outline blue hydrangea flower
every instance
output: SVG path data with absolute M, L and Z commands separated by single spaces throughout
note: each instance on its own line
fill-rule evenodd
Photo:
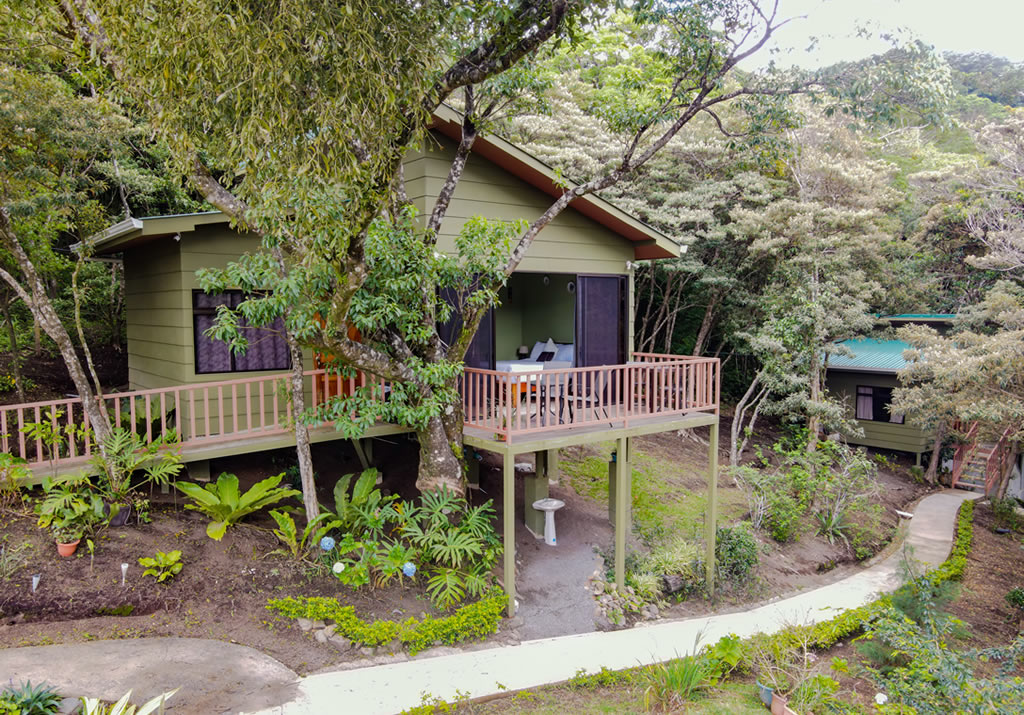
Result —
M 411 578 L 415 575 L 416 571 L 416 566 L 410 562 L 406 562 L 402 567 L 402 571 L 405 576 Z
M 324 551 L 330 551 L 335 548 L 336 543 L 335 539 L 329 536 L 324 536 L 320 541 L 320 548 Z

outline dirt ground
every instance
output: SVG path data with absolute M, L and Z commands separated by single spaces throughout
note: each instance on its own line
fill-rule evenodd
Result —
M 0 404 L 11 404 L 59 399 L 77 393 L 62 359 L 58 356 L 44 350 L 38 354 L 31 353 L 22 360 L 22 375 L 35 383 L 35 388 L 26 391 L 25 400 L 19 400 L 16 391 L 0 392 Z M 92 353 L 97 373 L 106 391 L 127 390 L 127 353 L 123 347 L 119 350 L 106 346 L 98 346 L 91 342 L 94 347 Z M 0 358 L 0 374 L 12 374 L 9 355 L 3 354 Z
M 302 674 L 339 665 L 345 659 L 265 609 L 267 598 L 289 595 L 328 595 L 343 598 L 364 618 L 406 618 L 431 611 L 429 601 L 418 588 L 352 591 L 285 558 L 265 555 L 278 546 L 269 517 L 263 512 L 230 529 L 222 543 L 205 537 L 205 518 L 184 509 L 174 495 L 154 494 L 153 523 L 105 530 L 98 541 L 94 560 L 83 546 L 73 558 L 59 560 L 49 534 L 37 528 L 30 514 L 2 516 L 0 535 L 9 544 L 30 543 L 30 562 L 0 589 L 0 648 L 98 639 L 158 636 L 207 637 L 253 646 Z M 587 578 L 612 551 L 613 534 L 605 503 L 574 492 L 564 479 L 551 493 L 567 503 L 558 516 L 559 546 L 550 548 L 527 532 L 523 524 L 521 483 L 517 489 L 517 569 L 521 604 L 520 621 L 532 624 L 522 638 L 552 636 L 593 630 L 594 603 L 585 588 Z M 718 610 L 735 610 L 749 603 L 839 579 L 848 565 L 823 571 L 822 565 L 853 560 L 843 550 L 807 533 L 797 542 L 780 547 L 766 542 L 756 576 L 745 588 L 721 595 L 715 604 L 696 598 L 672 606 L 663 616 L 686 617 Z M 634 449 L 657 459 L 669 490 L 694 500 L 705 490 L 707 445 L 671 433 L 639 439 Z M 414 444 L 402 437 L 376 441 L 375 454 L 387 489 L 411 498 L 417 453 Z M 314 458 L 323 501 L 331 503 L 331 488 L 339 475 L 360 470 L 354 452 L 346 442 L 317 444 Z M 212 476 L 223 470 L 236 472 L 244 485 L 284 470 L 292 458 L 288 450 L 215 461 L 211 466 Z M 136 564 L 139 557 L 181 548 L 185 567 L 174 580 L 159 585 Z M 887 511 L 904 508 L 924 491 L 896 474 L 882 474 Z M 472 503 L 494 498 L 500 515 L 500 473 L 484 468 L 481 490 L 470 494 Z M 577 460 L 593 454 L 608 459 L 597 447 L 563 449 L 563 460 Z M 718 483 L 725 502 L 737 504 L 737 488 L 727 476 Z M 120 585 L 120 563 L 130 564 L 125 586 Z M 39 592 L 31 594 L 31 575 L 40 574 Z M 630 549 L 642 550 L 642 541 L 631 535 Z M 732 518 L 744 517 L 740 507 Z M 484 466 L 496 467 L 489 457 Z

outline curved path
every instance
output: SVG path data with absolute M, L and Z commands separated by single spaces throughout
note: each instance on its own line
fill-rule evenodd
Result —
M 869 603 L 881 592 L 895 589 L 900 583 L 900 567 L 906 547 L 911 547 L 913 558 L 929 569 L 941 564 L 951 551 L 956 515 L 962 501 L 979 495 L 952 490 L 926 496 L 918 505 L 910 522 L 904 549 L 854 575 L 830 585 L 742 612 L 654 624 L 621 631 L 590 633 L 524 642 L 517 645 L 339 672 L 323 673 L 301 679 L 297 698 L 289 703 L 262 711 L 263 715 L 299 715 L 329 712 L 343 704 L 362 714 L 391 715 L 421 703 L 424 694 L 450 700 L 462 694 L 475 698 L 565 681 L 582 669 L 592 673 L 606 667 L 613 670 L 664 661 L 693 651 L 697 640 L 709 644 L 730 633 L 745 636 L 778 630 L 787 625 L 816 623 L 836 616 L 839 612 Z
M 134 688 L 136 702 L 176 687 L 182 688 L 169 704 L 171 712 L 196 713 L 257 712 L 263 715 L 298 715 L 343 712 L 390 715 L 420 704 L 425 695 L 451 700 L 462 694 L 474 698 L 565 681 L 581 670 L 620 669 L 663 661 L 692 652 L 697 642 L 710 643 L 729 633 L 745 636 L 774 631 L 791 624 L 825 621 L 843 610 L 858 607 L 899 585 L 901 564 L 908 546 L 927 569 L 939 565 L 950 553 L 957 510 L 963 501 L 978 495 L 952 490 L 927 496 L 916 507 L 903 548 L 862 571 L 841 581 L 746 611 L 685 620 L 658 622 L 623 631 L 590 633 L 524 642 L 518 645 L 470 651 L 316 675 L 301 678 L 272 658 L 243 646 L 205 639 L 151 638 L 0 650 L 0 682 L 27 680 L 49 682 L 68 694 L 88 693 L 112 701 Z

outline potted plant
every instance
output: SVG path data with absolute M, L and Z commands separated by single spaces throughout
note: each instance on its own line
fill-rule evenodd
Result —
M 46 495 L 36 506 L 35 510 L 39 517 L 37 523 L 42 528 L 50 528 L 58 545 L 58 552 L 63 556 L 69 556 L 74 553 L 79 541 L 86 532 L 92 532 L 95 527 L 106 522 L 105 505 L 99 495 L 94 489 L 87 476 L 79 475 L 56 483 L 48 478 L 42 483 Z
M 84 528 L 83 524 L 61 520 L 51 525 L 51 529 L 56 542 L 58 554 L 62 557 L 69 557 L 74 554 L 84 533 Z

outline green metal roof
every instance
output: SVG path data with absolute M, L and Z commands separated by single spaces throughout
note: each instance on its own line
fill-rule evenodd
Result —
M 910 313 L 908 314 L 902 314 L 879 316 L 883 319 L 893 321 L 917 321 L 950 322 L 954 320 L 958 316 L 955 314 L 919 313 Z
M 906 367 L 907 363 L 903 357 L 903 351 L 911 348 L 907 343 L 897 340 L 878 340 L 869 338 L 844 341 L 840 344 L 848 348 L 855 355 L 851 357 L 840 355 L 829 355 L 827 368 L 834 370 L 885 373 L 894 373 Z

